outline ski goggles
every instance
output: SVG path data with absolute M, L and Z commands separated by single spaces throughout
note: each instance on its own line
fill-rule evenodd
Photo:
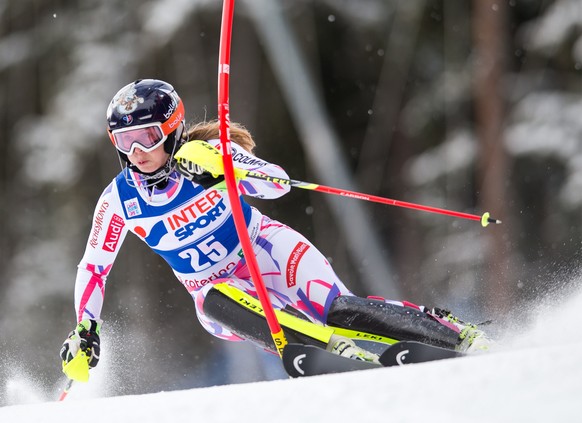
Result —
M 180 101 L 175 111 L 166 122 L 162 123 L 158 122 L 111 130 L 109 133 L 111 140 L 117 149 L 124 154 L 130 155 L 134 153 L 135 147 L 147 153 L 154 150 L 166 141 L 169 135 L 182 123 L 184 116 L 184 112 L 183 103 Z

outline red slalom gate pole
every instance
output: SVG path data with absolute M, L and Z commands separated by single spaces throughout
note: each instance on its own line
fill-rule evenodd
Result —
M 234 170 L 230 137 L 229 94 L 230 60 L 230 56 L 232 33 L 232 26 L 234 10 L 234 0 L 224 0 L 221 26 L 218 79 L 218 107 L 220 138 L 223 154 L 222 158 L 224 169 L 224 174 L 228 196 L 231 205 L 233 217 L 236 229 L 247 265 L 250 271 L 251 277 L 257 291 L 260 302 L 264 310 L 267 322 L 276 348 L 281 357 L 287 341 L 281 328 L 264 284 L 249 236 L 239 196 Z

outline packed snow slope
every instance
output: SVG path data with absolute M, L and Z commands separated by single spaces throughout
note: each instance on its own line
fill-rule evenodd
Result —
M 89 399 L 84 399 L 83 389 L 73 389 L 66 401 L 0 407 L 0 422 L 29 422 L 60 423 L 64 421 L 135 422 L 145 423 L 198 421 L 203 422 L 321 422 L 332 421 L 387 422 L 391 423 L 420 421 L 441 422 L 567 422 L 582 421 L 582 342 L 578 325 L 582 303 L 582 294 L 578 293 L 567 300 L 539 307 L 535 312 L 539 317 L 536 323 L 520 336 L 508 337 L 497 351 L 481 355 L 421 364 L 299 379 L 222 386 L 135 396 Z

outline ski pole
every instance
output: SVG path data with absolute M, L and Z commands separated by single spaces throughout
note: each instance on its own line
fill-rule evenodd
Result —
M 229 94 L 230 54 L 234 5 L 234 0 L 224 0 L 221 26 L 218 79 L 218 107 L 220 140 L 223 152 L 222 162 L 229 201 L 232 209 L 233 218 L 246 263 L 248 267 L 267 321 L 275 347 L 281 357 L 284 348 L 287 342 L 276 316 L 266 288 L 262 279 L 261 274 L 252 246 L 248 232 L 237 188 L 237 182 L 234 171 L 230 139 Z
M 67 383 L 60 396 L 59 397 L 58 401 L 64 401 L 64 400 L 67 396 L 74 382 L 74 380 L 72 379 L 68 379 Z
M 68 362 L 62 361 L 62 367 L 63 373 L 68 377 L 68 381 L 59 398 L 59 401 L 63 401 L 67 396 L 74 382 L 74 381 L 85 382 L 89 381 L 89 362 L 86 351 L 79 350 L 73 359 Z
M 252 178 L 271 182 L 276 184 L 287 185 L 292 187 L 315 191 L 373 202 L 446 215 L 472 220 L 479 221 L 484 228 L 491 223 L 500 224 L 500 220 L 492 218 L 489 211 L 480 216 L 472 214 L 454 211 L 397 200 L 333 187 L 290 179 L 272 177 L 264 174 L 239 168 L 234 168 L 234 174 L 237 179 L 241 179 Z M 215 177 L 224 173 L 223 156 L 221 152 L 213 146 L 206 142 L 198 140 L 194 140 L 182 146 L 175 156 L 179 160 L 183 162 L 190 162 L 198 164 L 215 176 Z
M 491 217 L 489 211 L 480 216 L 477 215 L 417 204 L 368 194 L 322 185 L 296 180 L 272 177 L 262 174 L 237 168 L 235 172 L 238 178 L 249 178 L 258 179 L 284 185 L 288 185 L 293 187 L 336 195 L 389 205 L 445 215 L 472 220 L 479 221 L 484 228 L 491 223 L 500 224 L 501 220 L 495 219 Z

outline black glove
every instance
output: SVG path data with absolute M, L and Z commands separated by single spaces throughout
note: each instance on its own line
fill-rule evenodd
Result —
M 214 177 L 211 173 L 207 171 L 200 166 L 188 160 L 181 159 L 177 161 L 177 170 L 184 176 L 188 179 L 200 185 L 206 189 L 224 180 L 224 175 L 218 175 L 218 177 Z
M 98 364 L 100 352 L 100 339 L 99 335 L 101 326 L 101 321 L 87 319 L 80 322 L 74 330 L 70 332 L 60 351 L 60 356 L 65 364 L 69 362 L 76 356 L 79 351 L 83 351 L 87 356 L 89 367 L 92 368 Z

